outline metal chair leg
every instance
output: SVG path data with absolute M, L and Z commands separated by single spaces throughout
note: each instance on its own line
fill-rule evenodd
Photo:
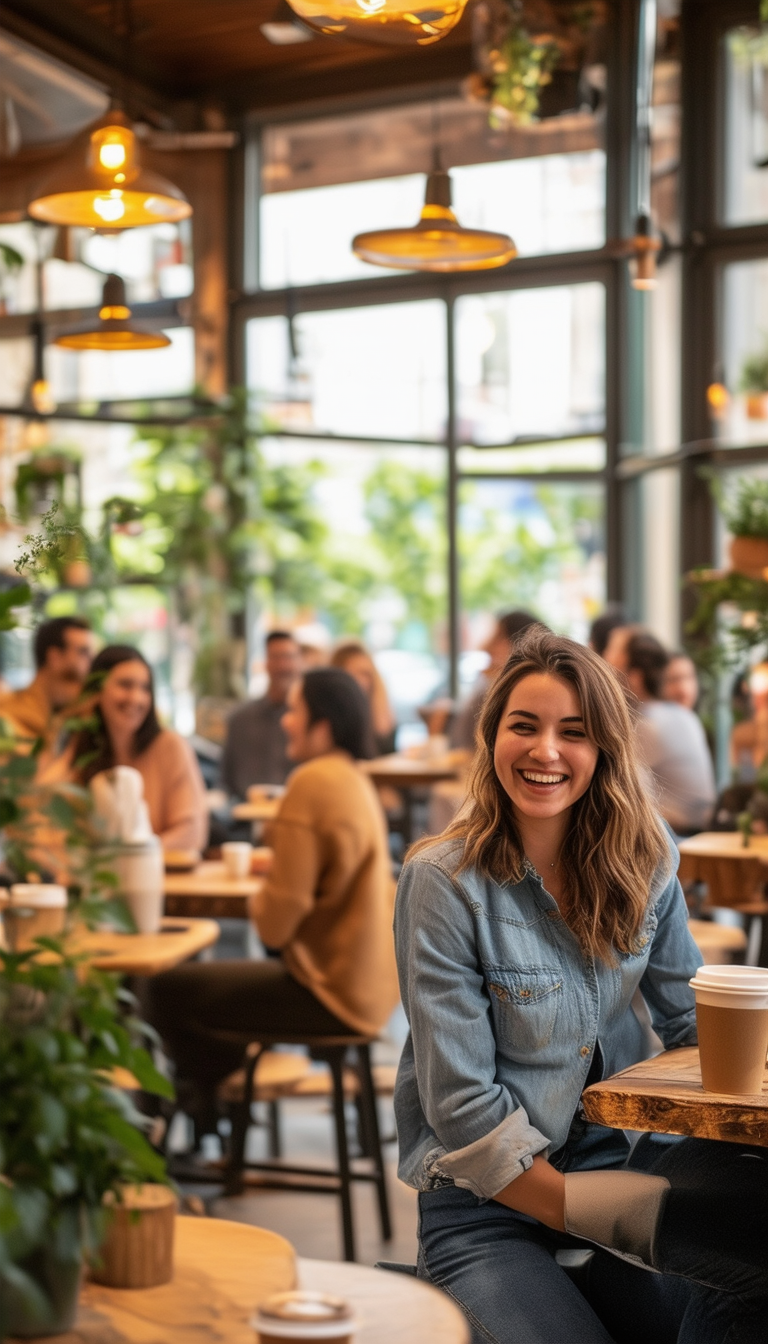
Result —
M 370 1046 L 356 1046 L 359 1067 L 361 1115 L 364 1119 L 363 1131 L 367 1154 L 374 1167 L 376 1189 L 378 1198 L 381 1233 L 383 1241 L 389 1241 L 392 1236 L 392 1230 L 385 1170 L 378 1119 L 376 1096 L 371 1064 Z
M 229 1157 L 225 1177 L 225 1191 L 227 1195 L 241 1194 L 244 1188 L 243 1174 L 245 1158 L 245 1150 L 251 1115 L 251 1104 L 254 1077 L 264 1047 L 260 1047 L 253 1054 L 245 1056 L 245 1075 L 242 1099 L 233 1107 Z
M 331 1071 L 333 1083 L 333 1099 L 340 1189 L 339 1194 L 341 1203 L 345 1260 L 354 1262 L 356 1258 L 355 1251 L 351 1186 L 351 1174 L 347 1134 L 343 1070 L 346 1049 L 340 1048 L 327 1050 L 325 1058 Z
M 279 1106 L 278 1101 L 271 1101 L 267 1104 L 267 1124 L 269 1143 L 269 1153 L 271 1158 L 275 1160 L 281 1159 L 283 1154 L 281 1124 Z

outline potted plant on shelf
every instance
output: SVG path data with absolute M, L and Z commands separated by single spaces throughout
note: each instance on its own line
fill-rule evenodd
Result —
M 740 382 L 740 390 L 745 394 L 746 414 L 749 419 L 760 420 L 768 419 L 768 341 L 762 351 L 753 353 L 746 358 L 742 367 Z
M 730 568 L 737 573 L 753 579 L 765 579 L 768 575 L 768 481 L 756 478 L 740 477 L 730 491 L 726 493 L 718 484 L 713 482 L 713 492 L 720 511 L 732 537 L 729 548 Z

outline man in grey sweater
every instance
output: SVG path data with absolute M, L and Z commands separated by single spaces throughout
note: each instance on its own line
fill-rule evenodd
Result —
M 626 632 L 616 631 L 606 651 L 607 660 L 622 671 L 639 704 L 640 713 L 637 724 L 637 741 L 639 756 L 647 772 L 659 811 L 677 835 L 690 835 L 706 829 L 711 819 L 716 798 L 716 788 L 712 760 L 702 725 L 695 713 L 679 704 L 661 699 L 662 683 L 670 655 L 652 634 L 636 627 L 626 627 Z
M 221 762 L 221 785 L 231 795 L 244 800 L 249 786 L 256 784 L 283 785 L 292 767 L 287 755 L 287 741 L 281 722 L 285 710 L 288 692 L 301 671 L 299 645 L 289 631 L 276 630 L 267 635 L 266 650 L 267 691 L 263 697 L 249 702 L 233 712 L 228 721 L 226 739 Z

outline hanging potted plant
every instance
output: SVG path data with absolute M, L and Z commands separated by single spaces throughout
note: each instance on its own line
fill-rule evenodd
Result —
M 749 419 L 762 420 L 768 419 L 768 342 L 762 352 L 753 353 L 746 358 L 742 368 L 740 380 L 740 389 L 745 395 L 746 414 Z
M 713 482 L 713 493 L 732 538 L 729 549 L 731 570 L 752 579 L 765 579 L 768 575 L 768 481 L 754 478 L 740 477 L 728 495 L 717 482 Z

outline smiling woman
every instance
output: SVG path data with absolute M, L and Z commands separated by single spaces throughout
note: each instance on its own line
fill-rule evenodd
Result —
M 666 833 L 641 790 L 626 700 L 614 671 L 592 651 L 538 627 L 525 634 L 488 694 L 478 730 L 478 748 L 465 807 L 441 838 L 422 841 L 410 854 L 397 891 L 395 931 L 401 992 L 410 1027 L 395 1091 L 401 1178 L 419 1191 L 419 1274 L 449 1292 L 468 1314 L 474 1344 L 492 1339 L 499 1344 L 559 1344 L 565 1337 L 587 1344 L 654 1337 L 682 1344 L 756 1344 L 765 1332 L 768 1166 L 736 1160 L 733 1145 L 668 1138 L 662 1148 L 646 1135 L 631 1153 L 625 1133 L 585 1123 L 579 1108 L 584 1086 L 644 1058 L 646 1042 L 631 1003 L 639 988 L 666 1048 L 696 1043 L 694 1000 L 688 983 L 699 962 Z M 581 1295 L 554 1257 L 559 1249 L 595 1247 L 587 1295 Z M 722 1208 L 728 1208 L 727 1241 L 718 1234 Z
M 93 724 L 77 733 L 66 754 L 67 768 L 81 783 L 87 783 L 98 773 L 118 765 L 130 766 L 141 773 L 152 829 L 160 838 L 165 849 L 203 849 L 207 841 L 207 815 L 204 786 L 197 763 L 187 743 L 175 732 L 162 728 L 156 716 L 151 668 L 137 649 L 127 645 L 116 645 L 103 648 L 92 663 L 89 685 L 94 691 Z

